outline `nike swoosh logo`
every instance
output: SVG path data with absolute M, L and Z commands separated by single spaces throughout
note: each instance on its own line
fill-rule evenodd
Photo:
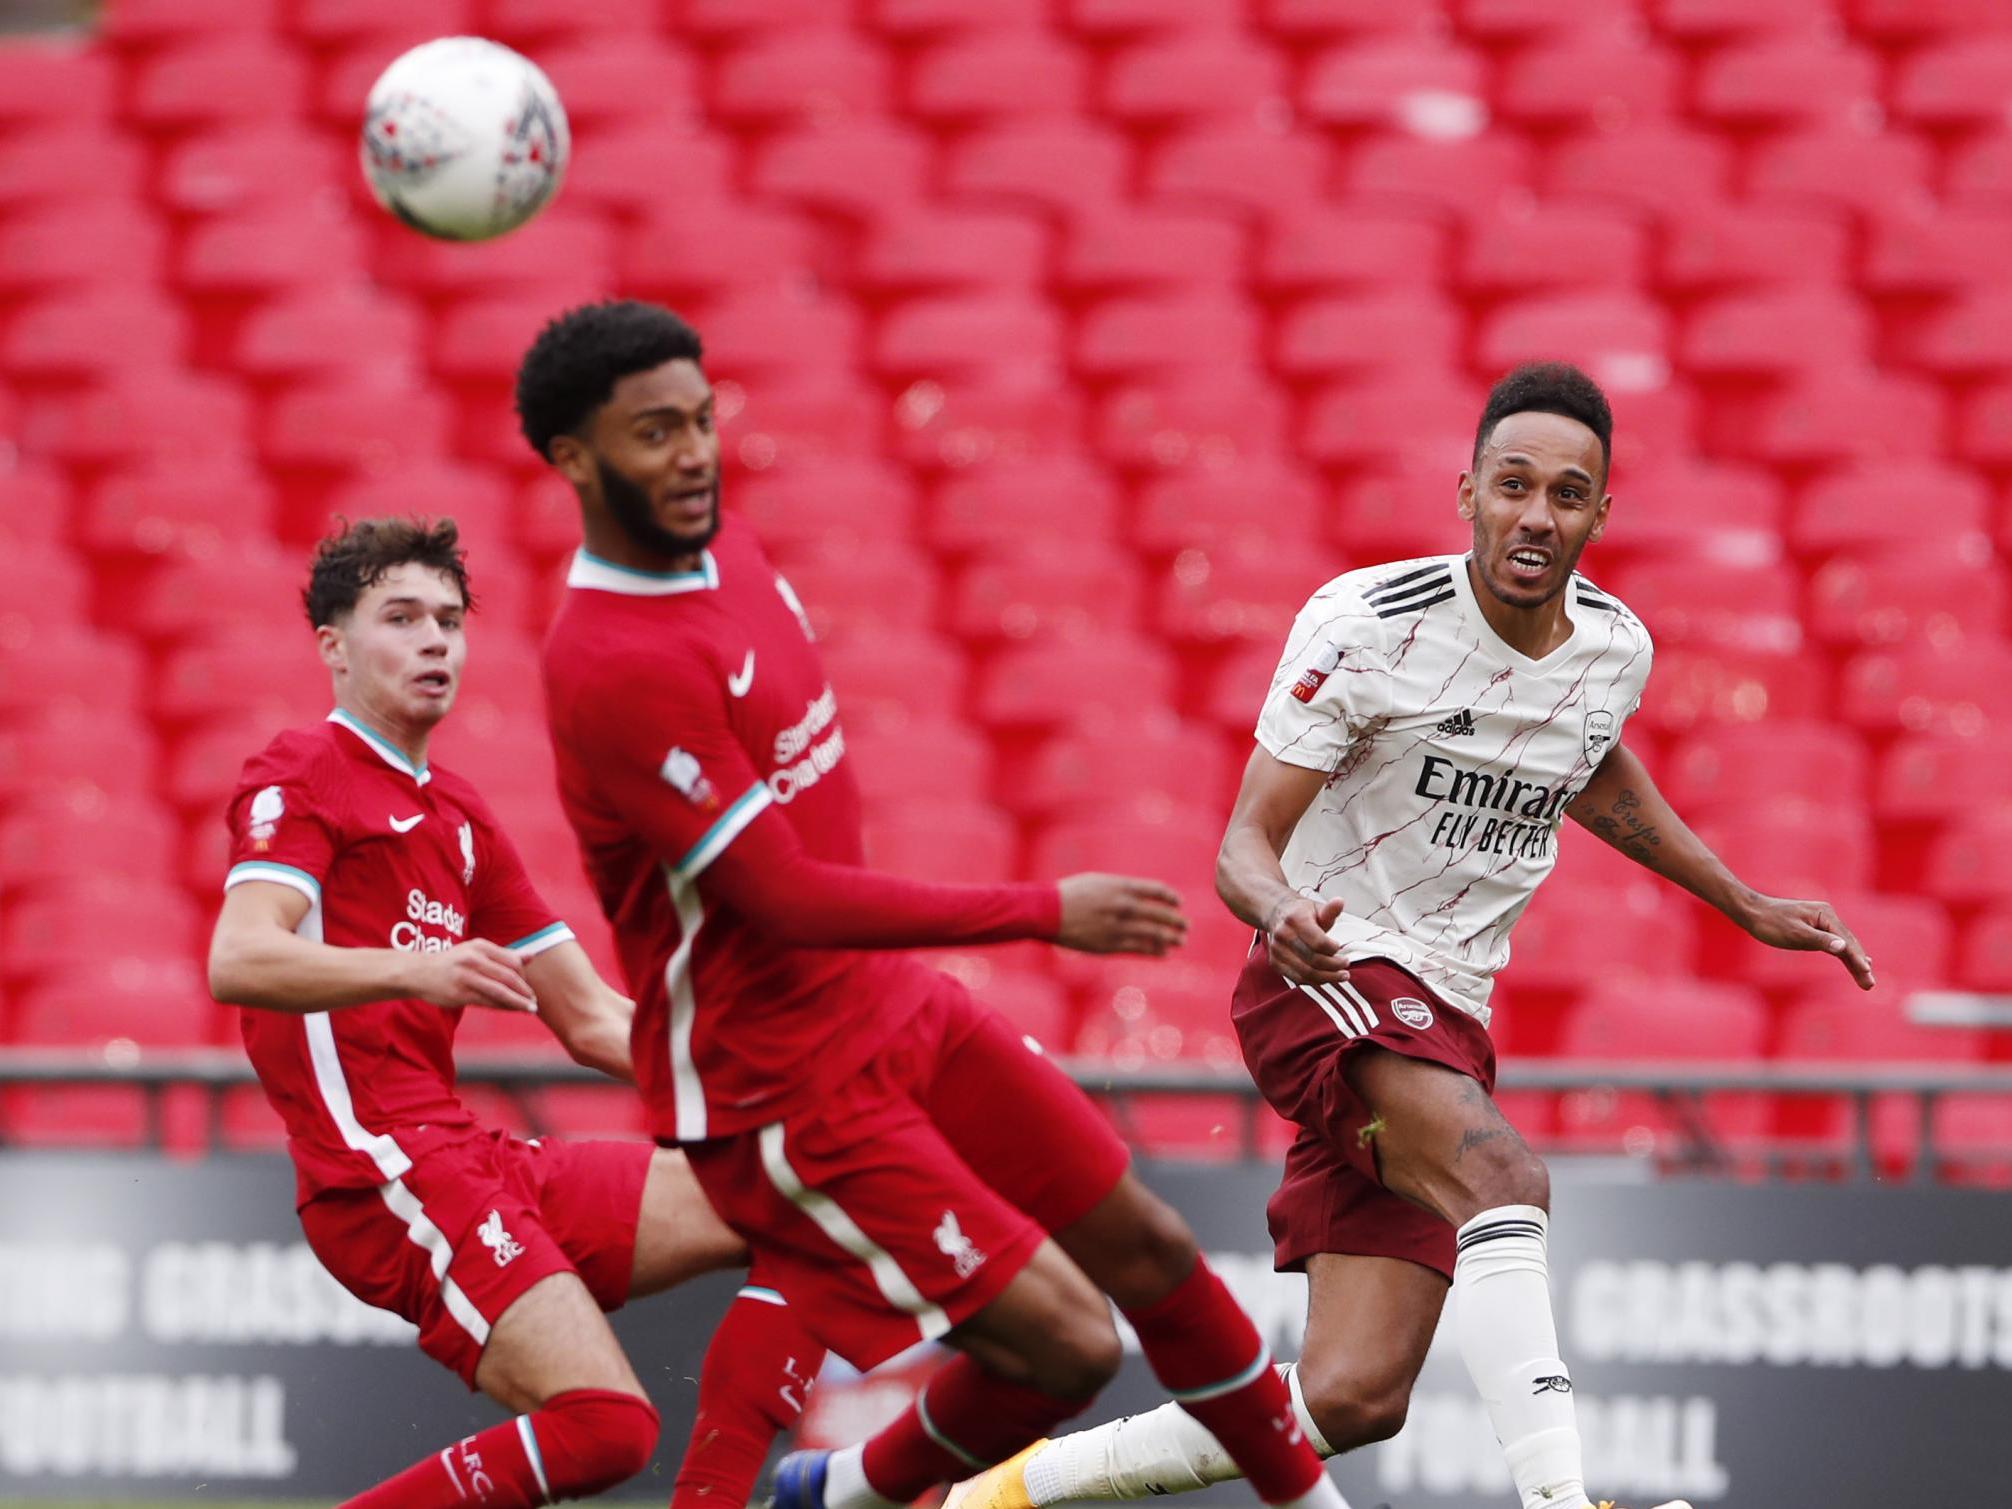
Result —
M 393 816 L 389 819 L 392 830 L 402 834 L 410 831 L 425 819 L 424 813 L 402 820 Z
M 732 696 L 738 699 L 746 696 L 752 684 L 755 666 L 755 651 L 751 648 L 747 653 L 741 672 L 738 676 L 728 674 L 727 685 Z

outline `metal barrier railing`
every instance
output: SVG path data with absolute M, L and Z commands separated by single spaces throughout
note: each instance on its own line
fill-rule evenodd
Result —
M 1858 1178 L 1875 1173 L 1874 1106 L 1887 1098 L 1911 1099 L 1917 1133 L 1911 1178 L 1930 1178 L 1946 1156 L 1935 1144 L 1935 1107 L 1944 1095 L 1959 1094 L 2012 1098 L 2012 1066 L 1718 1063 L 1649 1064 L 1640 1062 L 1522 1059 L 1503 1068 L 1498 1088 L 1503 1091 L 1644 1093 L 1667 1107 L 1682 1136 L 1677 1148 L 1659 1154 L 1662 1166 L 1686 1172 L 1731 1172 L 1743 1160 L 1716 1135 L 1702 1097 L 1723 1092 L 1843 1099 L 1852 1107 L 1850 1147 L 1763 1146 L 1760 1156 L 1770 1171 L 1833 1165 Z M 145 1091 L 150 1141 L 159 1144 L 164 1096 L 175 1087 L 194 1086 L 207 1092 L 210 1146 L 220 1146 L 222 1092 L 257 1082 L 244 1056 L 228 1049 L 150 1051 L 128 1048 L 121 1052 L 19 1048 L 0 1051 L 0 1085 L 124 1085 Z M 1241 1101 L 1240 1152 L 1258 1155 L 1265 1112 L 1254 1086 L 1241 1069 L 1200 1065 L 1124 1067 L 1097 1060 L 1057 1059 L 1087 1091 L 1111 1103 L 1122 1127 L 1134 1098 L 1175 1095 L 1229 1096 Z M 555 1085 L 609 1085 L 597 1071 L 561 1060 L 470 1055 L 457 1063 L 462 1083 L 493 1086 L 512 1096 L 535 1129 L 541 1119 L 525 1092 Z M 1988 1157 L 2012 1165 L 2012 1140 L 2004 1149 L 1986 1149 Z

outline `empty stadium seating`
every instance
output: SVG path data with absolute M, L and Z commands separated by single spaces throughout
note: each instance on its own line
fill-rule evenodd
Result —
M 266 731 L 319 710 L 323 684 L 298 612 L 303 549 L 335 516 L 425 510 L 461 518 L 479 596 L 469 697 L 439 752 L 493 787 L 553 894 L 586 906 L 528 686 L 573 529 L 572 504 L 514 432 L 507 383 L 526 339 L 559 306 L 608 291 L 666 299 L 696 318 L 719 386 L 729 504 L 755 521 L 823 639 L 867 801 L 875 862 L 946 880 L 1027 877 L 1092 863 L 1158 870 L 1206 909 L 1189 966 L 1084 971 L 1035 952 L 947 959 L 1043 1041 L 1128 1062 L 1227 1060 L 1221 996 L 1242 930 L 1208 908 L 1212 848 L 1286 624 L 1332 571 L 1462 544 L 1452 496 L 1486 382 L 1520 358 L 1570 356 L 1609 385 L 1619 417 L 1611 526 L 1586 565 L 1657 633 L 1659 666 L 1631 733 L 1697 826 L 1760 884 L 1837 892 L 1894 984 L 2012 989 L 2012 621 L 2012 311 L 2003 268 L 2012 215 L 2012 35 L 1986 0 L 1636 0 L 1408 7 L 1353 0 L 691 0 L 111 1 L 96 39 L 0 43 L 0 949 L 0 1041 L 97 1043 L 137 975 L 72 1021 L 79 914 L 118 886 L 134 950 L 187 959 L 215 898 L 221 792 Z M 1762 951 L 1576 831 L 1517 939 L 1499 1030 L 1520 1048 L 1604 1057 L 1695 1055 L 1754 1057 L 1970 1053 L 1968 1039 L 1844 1030 L 1824 961 Z M 405 45 L 466 29 L 526 47 L 556 78 L 577 129 L 571 180 L 543 222 L 484 248 L 424 243 L 376 212 L 358 180 L 352 136 L 367 83 Z M 9 1100 L 0 1135 L 130 1141 L 143 1130 L 137 1098 L 54 1092 Z M 1555 1131 L 1573 1145 L 1665 1146 L 1681 1125 L 1647 1102 L 1584 1096 L 1560 1104 Z M 562 1124 L 633 1129 L 632 1112 L 604 1095 L 550 1091 L 529 1108 Z M 1154 1135 L 1206 1152 L 1221 1106 L 1150 1115 Z M 232 1145 L 270 1145 L 270 1118 L 235 1098 L 222 1119 Z M 201 1001 L 135 1041 L 213 1041 Z M 1740 1101 L 1704 1111 L 1743 1140 L 1768 1120 Z M 484 1016 L 470 1046 L 524 1051 L 516 1027 Z M 1984 1144 L 2004 1125 L 1951 1105 L 1952 1132 Z M 1850 1020 L 1899 1020 L 1892 990 Z

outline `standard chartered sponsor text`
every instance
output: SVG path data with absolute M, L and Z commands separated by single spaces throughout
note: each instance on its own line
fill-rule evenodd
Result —
M 1566 1312 L 1570 1335 L 1568 1355 L 1587 1362 L 1760 1364 L 1781 1366 L 2012 1369 L 2012 1268 L 1874 1265 L 1861 1268 L 1834 1263 L 1669 1262 L 1590 1262 L 1574 1276 Z

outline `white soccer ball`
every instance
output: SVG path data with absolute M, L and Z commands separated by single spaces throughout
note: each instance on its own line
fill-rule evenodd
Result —
M 544 73 L 525 57 L 500 44 L 477 37 L 448 37 L 422 44 L 399 57 L 380 76 L 370 92 L 360 143 L 364 175 L 379 203 L 414 229 L 443 240 L 478 241 L 501 235 L 528 221 L 557 193 L 568 159 L 571 137 L 561 101 Z

